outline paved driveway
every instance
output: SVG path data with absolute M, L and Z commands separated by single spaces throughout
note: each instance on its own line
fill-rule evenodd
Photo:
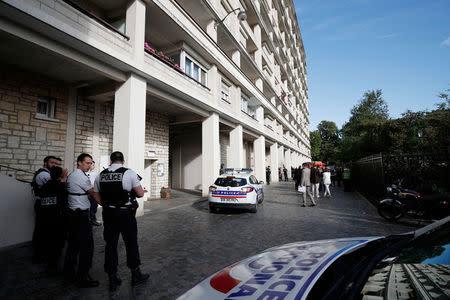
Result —
M 100 280 L 100 287 L 93 289 L 79 289 L 58 277 L 46 278 L 42 265 L 31 265 L 31 251 L 28 245 L 0 253 L 0 298 L 10 297 L 37 299 L 105 299 L 109 298 L 122 299 L 174 299 L 202 279 L 226 266 L 271 247 L 296 241 L 326 239 L 345 237 L 386 235 L 413 230 L 405 225 L 388 223 L 378 215 L 375 208 L 357 193 L 345 193 L 339 188 L 332 188 L 333 198 L 320 198 L 316 207 L 301 207 L 299 195 L 294 189 L 292 182 L 283 182 L 265 187 L 265 200 L 256 213 L 227 211 L 216 213 L 209 213 L 207 202 L 196 193 L 172 192 L 173 198 L 166 200 L 147 201 L 145 205 L 145 216 L 138 218 L 139 238 L 142 262 L 142 270 L 151 274 L 150 283 L 131 289 L 130 284 L 130 275 L 125 263 L 125 247 L 120 241 L 119 260 L 119 274 L 123 280 L 120 290 L 114 295 L 109 295 L 107 278 L 103 270 L 104 242 L 102 238 L 102 227 L 94 227 L 95 243 L 94 266 L 91 272 L 94 278 Z

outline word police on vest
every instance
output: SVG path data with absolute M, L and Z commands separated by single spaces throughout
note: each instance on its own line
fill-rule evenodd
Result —
M 103 182 L 117 182 L 122 181 L 122 178 L 123 174 L 121 173 L 102 173 L 104 174 L 100 174 L 100 181 Z

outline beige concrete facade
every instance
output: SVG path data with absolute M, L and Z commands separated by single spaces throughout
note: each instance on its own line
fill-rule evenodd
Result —
M 220 165 L 227 167 L 252 167 L 258 179 L 265 181 L 265 167 L 271 165 L 273 182 L 278 180 L 277 167 L 295 167 L 310 159 L 308 98 L 305 55 L 293 0 L 120 0 L 116 1 L 82 0 L 5 0 L 0 2 L 0 165 L 33 171 L 41 167 L 44 156 L 52 154 L 62 158 L 66 167 L 73 169 L 76 157 L 82 152 L 93 154 L 99 170 L 107 165 L 110 152 L 117 150 L 124 152 L 127 166 L 141 174 L 148 198 L 157 198 L 162 186 L 199 190 L 204 196 L 219 173 Z M 247 20 L 237 19 L 237 7 L 246 12 Z M 18 178 L 29 179 L 30 175 L 9 170 Z M 49 116 L 42 117 L 42 101 L 52 106 L 43 111 Z

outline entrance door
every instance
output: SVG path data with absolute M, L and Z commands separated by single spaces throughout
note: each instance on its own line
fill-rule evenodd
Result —
M 144 200 L 146 200 L 149 198 L 151 198 L 152 192 L 151 187 L 152 167 L 154 160 L 146 159 L 144 161 L 144 171 L 143 178 L 141 182 L 142 183 L 142 187 L 147 191 L 144 196 Z

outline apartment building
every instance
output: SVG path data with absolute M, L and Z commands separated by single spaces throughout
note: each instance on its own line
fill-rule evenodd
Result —
M 65 167 L 73 170 L 77 156 L 83 151 L 92 154 L 97 164 L 97 173 L 109 164 L 109 153 L 120 149 L 125 155 L 126 165 L 139 173 L 150 198 L 158 198 L 161 187 L 200 190 L 205 195 L 219 173 L 221 163 L 226 167 L 252 167 L 257 178 L 265 181 L 265 167 L 270 166 L 272 170 L 272 181 L 278 181 L 278 168 L 284 166 L 289 170 L 310 159 L 309 128 L 305 54 L 293 0 L 1 0 L 0 6 L 0 165 L 16 178 L 30 180 L 31 174 L 21 170 L 36 171 L 46 155 L 56 155 L 63 159 Z

